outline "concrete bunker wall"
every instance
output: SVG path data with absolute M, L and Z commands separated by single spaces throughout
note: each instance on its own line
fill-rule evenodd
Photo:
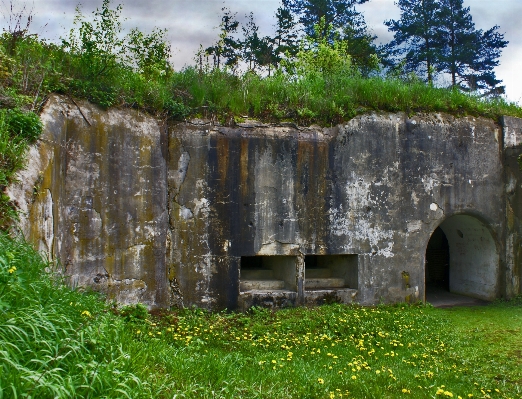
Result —
M 11 188 L 11 194 L 27 214 L 21 226 L 27 237 L 60 261 L 75 284 L 91 286 L 124 303 L 140 301 L 152 307 L 195 305 L 211 309 L 236 309 L 258 304 L 277 306 L 355 301 L 365 304 L 424 300 L 426 243 L 437 226 L 454 230 L 449 221 L 456 215 L 473 215 L 488 229 L 497 255 L 494 288 L 477 286 L 467 291 L 469 295 L 503 296 L 518 293 L 520 211 L 512 211 L 512 227 L 506 228 L 505 163 L 514 162 L 505 154 L 501 129 L 490 120 L 433 115 L 376 114 L 358 117 L 345 124 L 331 128 L 298 128 L 290 124 L 275 126 L 247 122 L 231 128 L 200 121 L 164 126 L 148 116 L 129 110 L 102 111 L 85 102 L 78 106 L 60 97 L 52 97 L 44 111 L 45 137 L 31 150 L 33 154 L 19 185 Z M 271 280 L 283 281 L 281 292 L 274 288 L 270 295 L 258 295 L 244 284 L 242 262 L 262 256 L 262 269 L 272 270 Z M 521 189 L 515 175 L 514 196 Z M 480 226 L 469 224 L 470 232 Z

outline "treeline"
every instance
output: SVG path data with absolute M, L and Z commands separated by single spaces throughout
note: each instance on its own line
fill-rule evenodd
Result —
M 383 21 L 395 38 L 390 43 L 383 45 L 376 45 L 376 37 L 367 26 L 363 15 L 355 7 L 370 0 L 283 0 L 274 15 L 275 22 L 273 35 L 261 36 L 253 14 L 246 15 L 246 23 L 240 24 L 236 14 L 227 7 L 223 7 L 218 40 L 213 45 L 198 52 L 197 61 L 200 69 L 228 67 L 233 71 L 243 69 L 259 73 L 271 74 L 282 67 L 290 70 L 305 57 L 306 52 L 317 53 L 319 48 L 326 45 L 337 52 L 338 58 L 349 62 L 351 66 L 364 76 L 381 75 L 408 79 L 415 76 L 431 84 L 446 73 L 453 87 L 466 91 L 476 91 L 488 95 L 499 95 L 504 93 L 504 88 L 496 77 L 494 69 L 498 65 L 502 49 L 508 45 L 497 25 L 485 31 L 475 28 L 469 7 L 464 7 L 463 0 L 398 0 L 396 4 L 400 10 L 400 19 Z M 328 68 L 331 58 L 323 61 Z

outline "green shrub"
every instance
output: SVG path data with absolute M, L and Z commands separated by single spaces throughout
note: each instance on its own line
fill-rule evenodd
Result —
M 32 142 L 38 138 L 42 131 L 42 124 L 38 115 L 32 112 L 25 112 L 19 109 L 11 109 L 7 110 L 4 110 L 5 116 L 5 122 L 11 137 L 20 137 L 26 139 L 30 142 Z

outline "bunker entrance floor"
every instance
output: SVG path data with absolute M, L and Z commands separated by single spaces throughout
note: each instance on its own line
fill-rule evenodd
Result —
M 426 302 L 438 308 L 448 308 L 460 306 L 464 307 L 479 306 L 484 306 L 490 303 L 490 302 L 480 299 L 470 297 L 463 295 L 452 293 L 442 287 L 436 285 L 432 285 L 426 291 Z

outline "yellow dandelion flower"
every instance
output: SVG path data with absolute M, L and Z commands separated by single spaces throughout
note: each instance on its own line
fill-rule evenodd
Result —
M 91 313 L 87 310 L 83 310 L 85 311 L 82 311 L 81 315 L 84 316 L 88 317 L 92 317 Z
M 352 375 L 351 378 L 352 380 L 356 380 L 358 378 L 354 375 Z
M 318 378 L 317 381 L 319 384 L 324 384 L 324 379 L 320 378 Z

